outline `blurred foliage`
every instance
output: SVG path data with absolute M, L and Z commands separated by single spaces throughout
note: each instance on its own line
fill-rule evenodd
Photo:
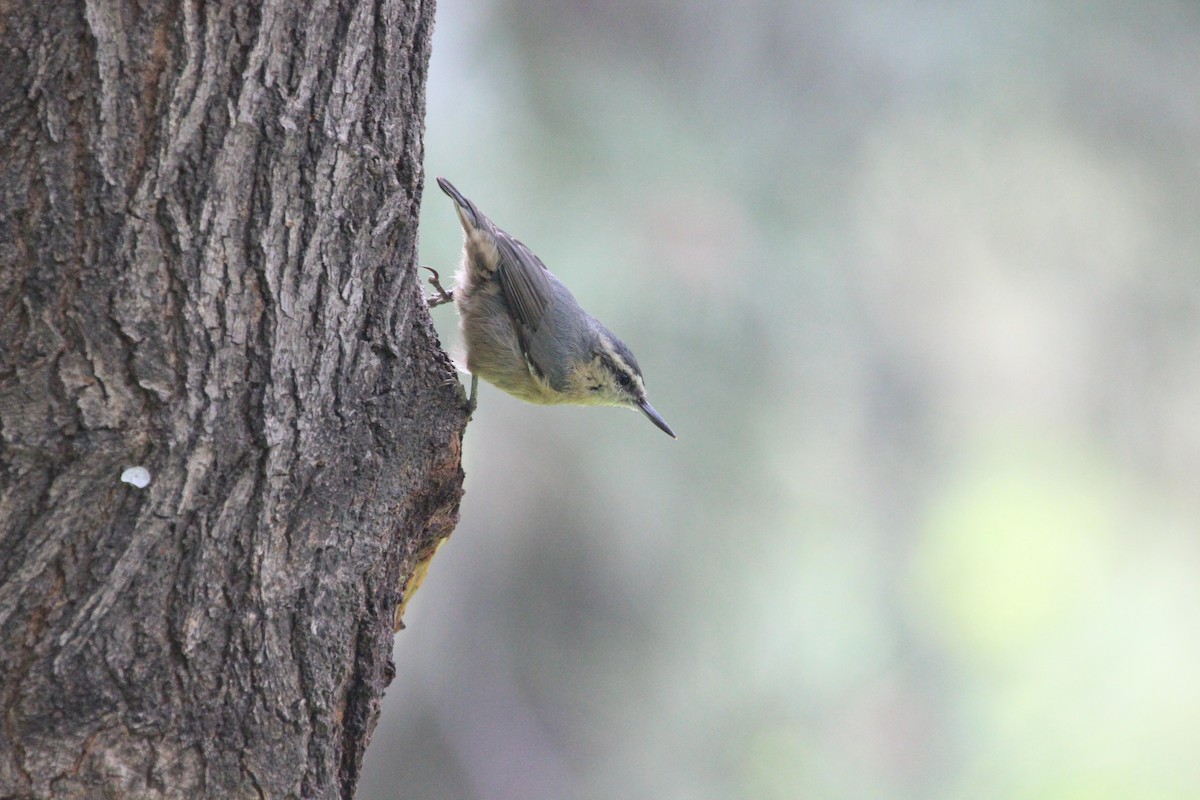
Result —
M 1200 268 L 1200 7 L 1187 3 L 788 3 L 534 2 L 441 0 L 428 93 L 427 178 L 444 174 L 540 256 L 638 354 L 654 403 L 681 437 L 674 443 L 639 416 L 614 410 L 529 407 L 485 385 L 465 441 L 467 484 L 461 525 L 439 555 L 396 640 L 396 671 L 359 793 L 362 798 L 1035 798 L 1039 800 L 1200 797 Z M 448 201 L 433 187 L 422 209 L 422 260 L 447 272 L 459 257 L 460 231 Z M 434 312 L 449 351 L 458 343 L 453 310 Z

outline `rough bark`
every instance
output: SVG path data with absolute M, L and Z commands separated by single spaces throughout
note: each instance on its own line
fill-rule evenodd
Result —
M 0 1 L 0 612 L 0 797 L 351 797 L 390 668 L 392 618 L 406 575 L 455 522 L 462 481 L 459 455 L 465 412 L 426 312 L 413 264 L 420 193 L 425 79 L 434 6 L 420 0 Z M 143 490 L 118 479 L 132 465 L 145 465 L 153 479 Z

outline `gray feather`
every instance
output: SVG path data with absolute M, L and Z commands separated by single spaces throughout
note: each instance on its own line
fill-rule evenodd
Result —
M 583 310 L 569 290 L 553 276 L 548 274 L 554 300 L 548 307 L 540 327 L 529 340 L 525 349 L 530 364 L 539 371 L 556 390 L 561 392 L 567 390 L 570 367 L 589 359 L 594 348 L 595 336 L 592 323 L 598 324 Z
M 477 229 L 481 227 L 481 220 L 486 221 L 490 227 L 490 222 L 469 199 L 463 195 L 446 179 L 438 177 L 437 182 L 442 191 L 453 199 L 461 210 L 460 217 L 465 227 L 469 225 Z
M 492 230 L 500 255 L 500 262 L 497 269 L 498 279 L 513 316 L 523 348 L 528 351 L 532 339 L 542 326 L 544 316 L 553 299 L 553 288 L 550 274 L 541 261 L 524 245 L 492 225 Z

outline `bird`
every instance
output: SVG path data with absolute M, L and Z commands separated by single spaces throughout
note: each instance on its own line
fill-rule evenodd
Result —
M 452 199 L 464 233 L 463 257 L 452 292 L 442 288 L 435 270 L 430 281 L 437 293 L 427 300 L 431 306 L 453 301 L 457 308 L 466 352 L 466 370 L 473 376 L 468 408 L 474 412 L 479 377 L 517 398 L 536 404 L 569 404 L 625 407 L 640 410 L 650 421 L 674 439 L 678 437 L 648 401 L 643 374 L 630 348 L 608 328 L 582 308 L 572 293 L 527 246 L 497 226 L 445 178 L 437 177 L 439 188 Z

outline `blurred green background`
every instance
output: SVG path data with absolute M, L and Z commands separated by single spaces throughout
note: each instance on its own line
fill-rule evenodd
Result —
M 440 0 L 430 77 L 421 259 L 450 276 L 459 257 L 461 229 L 432 176 L 446 175 L 500 225 L 525 241 L 638 354 L 654 404 L 681 437 L 673 442 L 638 414 L 612 409 L 534 408 L 485 385 L 465 442 L 466 492 L 460 526 L 439 554 L 396 639 L 397 676 L 369 752 L 359 797 L 488 800 L 811 798 L 1196 798 L 1200 791 L 1200 7 L 1192 2 L 723 2 Z M 434 313 L 448 351 L 457 347 L 456 316 L 448 306 Z

